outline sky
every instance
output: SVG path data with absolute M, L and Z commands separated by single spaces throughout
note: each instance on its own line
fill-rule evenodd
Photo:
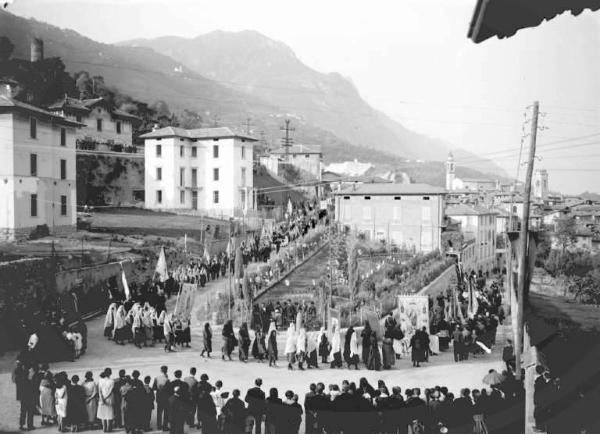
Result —
M 524 178 L 525 167 L 518 164 L 520 144 L 524 140 L 526 154 L 529 137 L 521 137 L 530 130 L 531 107 L 533 100 L 539 100 L 541 113 L 536 168 L 548 169 L 551 190 L 574 194 L 586 191 L 600 191 L 600 12 L 585 12 L 577 17 L 565 14 L 534 29 L 525 29 L 508 39 L 491 39 L 476 45 L 466 37 L 476 0 L 404 0 L 400 1 L 308 0 L 297 2 L 282 0 L 14 0 L 8 9 L 14 13 L 71 29 L 98 41 L 110 43 L 136 38 L 149 38 L 167 35 L 191 37 L 218 29 L 227 31 L 256 30 L 291 47 L 304 63 L 321 72 L 339 72 L 353 82 L 365 100 L 412 130 L 445 140 L 455 146 L 495 160 L 512 177 Z M 458 164 L 468 165 L 474 161 L 464 160 Z

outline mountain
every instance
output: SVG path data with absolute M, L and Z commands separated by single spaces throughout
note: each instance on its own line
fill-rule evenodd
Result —
M 122 92 L 150 103 L 161 99 L 167 102 L 172 110 L 192 109 L 211 122 L 216 117 L 220 124 L 241 127 L 248 116 L 252 118 L 252 132 L 257 135 L 262 131 L 267 143 L 278 146 L 281 135 L 280 127 L 285 118 L 291 118 L 295 131 L 293 137 L 296 142 L 322 144 L 326 162 L 357 158 L 378 164 L 402 162 L 400 157 L 445 160 L 448 147 L 441 142 L 414 133 L 369 106 L 361 97 L 353 84 L 336 73 L 322 74 L 304 65 L 287 46 L 252 31 L 234 33 L 214 32 L 190 40 L 174 37 L 167 37 L 149 41 L 139 40 L 117 45 L 100 43 L 68 29 L 62 29 L 36 20 L 23 18 L 0 10 L 0 35 L 9 37 L 15 45 L 14 57 L 28 59 L 30 41 L 34 36 L 43 39 L 46 57 L 56 56 L 61 58 L 71 74 L 81 70 L 104 77 L 106 83 L 113 84 Z M 442 169 L 441 163 L 436 163 L 437 170 Z

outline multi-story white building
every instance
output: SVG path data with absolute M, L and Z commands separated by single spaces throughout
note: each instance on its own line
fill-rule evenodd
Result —
M 76 224 L 76 187 L 75 138 L 77 129 L 83 125 L 37 107 L 13 99 L 10 85 L 2 83 L 0 93 L 0 192 L 0 239 L 11 240 L 28 237 L 36 227 L 46 225 L 51 233 L 65 232 L 75 230 Z
M 496 212 L 482 207 L 460 204 L 447 207 L 445 211 L 446 216 L 456 221 L 460 222 L 462 232 L 466 241 L 475 240 L 475 247 L 476 263 L 478 268 L 484 271 L 490 271 L 495 267 L 496 247 Z
M 246 211 L 255 209 L 253 193 L 253 145 L 255 138 L 237 133 L 226 127 L 193 129 L 166 127 L 140 136 L 145 140 L 145 207 L 151 209 L 164 209 L 197 210 L 205 214 L 220 217 L 242 216 Z
M 81 100 L 65 96 L 63 99 L 48 107 L 49 111 L 64 117 L 84 124 L 77 132 L 78 149 L 93 151 L 129 151 L 133 141 L 132 137 L 135 125 L 142 121 L 137 117 L 117 109 L 103 98 L 85 99 Z
M 335 192 L 336 216 L 337 221 L 355 232 L 363 234 L 369 239 L 377 239 L 399 247 L 412 248 L 419 252 L 429 252 L 440 248 L 441 242 L 441 231 L 446 190 L 440 187 L 423 184 L 403 184 L 377 183 L 375 184 L 360 184 L 348 189 Z

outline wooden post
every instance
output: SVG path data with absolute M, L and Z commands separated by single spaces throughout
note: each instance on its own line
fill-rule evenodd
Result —
M 521 379 L 521 362 L 523 342 L 524 322 L 524 301 L 525 287 L 528 274 L 529 262 L 528 252 L 530 201 L 531 193 L 531 186 L 536 147 L 536 143 L 538 124 L 539 104 L 536 100 L 533 105 L 533 114 L 531 124 L 530 145 L 525 185 L 523 209 L 523 216 L 521 224 L 520 237 L 518 288 L 517 299 L 518 303 L 517 312 L 517 340 L 515 343 L 515 348 L 516 370 L 515 375 L 517 380 Z

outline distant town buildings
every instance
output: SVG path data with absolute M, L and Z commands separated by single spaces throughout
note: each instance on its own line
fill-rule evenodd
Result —
M 45 225 L 50 233 L 66 232 L 75 230 L 76 222 L 76 186 L 75 137 L 81 124 L 40 108 L 13 99 L 11 82 L 1 82 L 0 87 L 0 153 L 2 157 L 0 168 L 0 240 L 13 240 L 27 237 L 37 228 Z
M 189 129 L 165 127 L 140 136 L 145 142 L 145 207 L 151 209 L 176 210 L 197 210 L 205 214 L 217 217 L 228 217 L 241 216 L 256 207 L 253 195 L 253 144 L 257 139 L 246 135 L 237 133 L 226 127 L 212 128 Z
M 496 249 L 496 212 L 482 207 L 461 204 L 447 207 L 445 211 L 445 215 L 455 221 L 460 222 L 460 227 L 466 241 L 474 240 L 475 244 L 475 256 L 477 259 L 477 268 L 486 271 L 490 271 L 495 267 Z
M 288 147 L 284 147 L 271 151 L 267 155 L 260 157 L 260 164 L 264 165 L 268 170 L 276 175 L 280 175 L 280 164 L 288 164 L 297 168 L 311 175 L 316 180 L 321 180 L 323 152 L 320 146 L 309 146 L 300 144 L 296 144 Z
M 369 169 L 373 168 L 373 165 L 370 163 L 362 163 L 355 159 L 353 161 L 349 161 L 338 163 L 333 163 L 328 165 L 324 170 L 335 173 L 340 175 L 355 176 L 361 176 L 366 174 Z
M 335 192 L 336 214 L 336 221 L 369 239 L 380 240 L 399 247 L 413 248 L 418 252 L 428 252 L 441 248 L 441 232 L 444 208 L 445 189 L 425 184 L 401 184 L 380 183 L 376 184 L 360 184 L 344 190 Z

